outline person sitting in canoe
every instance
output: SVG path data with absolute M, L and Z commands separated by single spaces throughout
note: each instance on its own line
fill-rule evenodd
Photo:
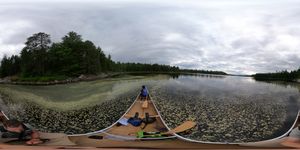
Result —
M 147 100 L 148 95 L 148 91 L 145 85 L 144 86 L 143 84 L 142 89 L 140 94 L 141 100 Z
M 34 130 L 27 125 L 26 125 L 15 119 L 13 119 L 9 120 L 5 119 L 4 115 L 1 111 L 0 113 L 0 117 L 4 128 L 1 129 L 2 134 L 2 138 L 16 138 L 21 141 L 22 140 L 24 140 L 31 139 L 25 142 L 27 143 L 25 144 L 32 145 L 43 143 L 40 139 L 38 131 Z

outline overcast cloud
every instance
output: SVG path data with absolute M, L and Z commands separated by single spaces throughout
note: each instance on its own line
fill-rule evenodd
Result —
M 167 64 L 187 68 L 218 70 L 236 74 L 250 74 L 258 72 L 272 72 L 286 69 L 289 70 L 298 69 L 300 65 L 300 0 L 254 0 L 250 1 L 240 0 L 204 0 L 198 1 L 188 0 L 142 1 L 138 0 L 98 1 L 74 1 L 70 0 L 46 2 L 34 1 L 0 1 L 0 56 L 18 54 L 23 47 L 26 38 L 37 32 L 45 32 L 50 34 L 53 42 L 59 41 L 68 31 L 74 31 L 82 35 L 84 39 L 93 41 L 97 45 L 101 47 L 106 54 L 111 54 L 114 61 L 129 62 L 156 63 Z

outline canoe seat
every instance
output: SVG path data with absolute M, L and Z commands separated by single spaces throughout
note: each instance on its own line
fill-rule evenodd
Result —
M 142 107 L 144 109 L 148 108 L 148 101 L 147 100 L 143 102 Z
M 129 114 L 125 114 L 125 117 L 133 117 L 134 115 Z M 150 117 L 161 117 L 158 115 L 150 115 Z M 144 114 L 143 116 L 140 118 L 144 118 Z
M 136 103 L 144 103 L 145 101 L 146 100 L 138 100 L 140 101 L 136 101 Z M 149 101 L 147 102 L 151 104 L 152 102 L 148 100 L 147 101 Z

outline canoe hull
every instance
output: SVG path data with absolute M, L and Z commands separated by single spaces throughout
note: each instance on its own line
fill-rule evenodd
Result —
M 152 138 L 137 138 L 135 134 L 139 131 L 141 131 L 141 127 L 135 127 L 130 125 L 126 126 L 121 126 L 117 125 L 118 121 L 125 118 L 127 119 L 132 116 L 137 112 L 143 117 L 146 112 L 150 114 L 152 117 L 156 117 L 156 122 L 148 125 L 143 131 L 150 132 L 155 131 L 166 132 L 171 130 L 166 124 L 162 118 L 159 112 L 150 97 L 146 108 L 144 101 L 140 101 L 139 96 L 137 96 L 136 100 L 119 120 L 110 126 L 104 129 L 98 131 L 82 134 L 69 135 L 58 133 L 54 133 L 48 134 L 51 140 L 39 146 L 51 148 L 57 149 L 55 146 L 70 147 L 78 146 L 88 148 L 86 147 L 109 148 L 175 148 L 184 149 L 182 148 L 209 149 L 207 148 L 222 149 L 226 148 L 229 149 L 242 149 L 251 147 L 252 148 L 286 148 L 289 146 L 281 144 L 288 140 L 287 135 L 290 131 L 298 126 L 300 112 L 298 112 L 298 116 L 294 123 L 293 127 L 285 134 L 277 138 L 269 140 L 256 142 L 242 143 L 221 143 L 198 141 L 187 139 L 178 135 L 174 133 L 164 137 Z M 13 147 L 17 145 L 12 145 L 2 144 L 1 148 L 9 147 Z M 98 139 L 91 138 L 91 136 L 102 137 Z M 25 147 L 20 144 L 19 148 Z M 7 120 L 8 118 L 5 116 Z

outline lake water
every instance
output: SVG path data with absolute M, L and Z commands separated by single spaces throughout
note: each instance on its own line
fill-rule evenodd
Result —
M 276 83 L 271 83 L 259 82 L 247 77 L 219 76 L 201 75 L 203 76 L 180 76 L 177 78 L 166 81 L 159 86 L 153 89 L 153 96 L 164 118 L 169 126 L 174 127 L 187 120 L 195 120 L 198 126 L 190 133 L 183 135 L 185 137 L 196 140 L 216 142 L 246 142 L 264 140 L 273 138 L 283 134 L 289 129 L 295 120 L 299 107 L 299 89 L 290 85 Z
M 194 140 L 216 142 L 244 142 L 257 141 L 274 138 L 286 132 L 291 126 L 295 119 L 299 108 L 300 96 L 298 84 L 282 82 L 262 82 L 256 81 L 249 77 L 222 76 L 212 75 L 188 75 L 172 76 L 164 75 L 142 76 L 138 76 L 128 76 L 100 81 L 83 82 L 64 85 L 46 86 L 30 86 L 8 85 L 0 85 L 0 91 L 2 94 L 2 103 L 1 107 L 7 112 L 10 117 L 15 117 L 26 122 L 30 122 L 35 127 L 42 131 L 63 132 L 70 134 L 88 132 L 98 130 L 108 126 L 119 118 L 126 110 L 134 100 L 138 92 L 141 85 L 147 85 L 151 95 L 166 122 L 170 127 L 174 127 L 187 120 L 194 120 L 198 125 L 192 130 L 181 135 Z

